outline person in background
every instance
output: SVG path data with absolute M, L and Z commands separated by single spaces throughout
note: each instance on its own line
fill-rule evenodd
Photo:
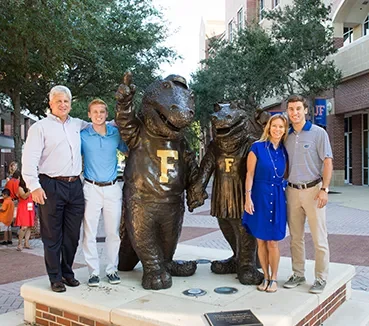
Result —
M 287 213 L 284 183 L 284 179 L 287 171 L 287 153 L 283 143 L 286 138 L 288 125 L 287 118 L 280 114 L 271 116 L 267 123 L 260 140 L 253 143 L 247 158 L 247 170 L 245 186 L 245 210 L 243 218 L 243 224 L 248 232 L 257 238 L 258 248 L 258 256 L 264 275 L 264 281 L 256 288 L 260 291 L 273 292 L 277 292 L 277 276 L 280 258 L 280 254 L 278 242 L 284 238 L 286 233 L 286 227 Z
M 84 162 L 84 184 L 83 188 L 85 200 L 85 211 L 83 223 L 83 250 L 90 276 L 88 282 L 88 286 L 98 286 L 100 281 L 100 267 L 96 241 L 97 230 L 101 212 L 103 216 L 106 238 L 105 242 L 107 259 L 106 273 L 109 284 L 117 284 L 121 282 L 117 272 L 118 258 L 120 243 L 119 229 L 121 218 L 122 196 L 122 191 L 117 181 L 117 149 L 123 152 L 128 152 L 128 148 L 121 138 L 117 128 L 105 123 L 108 115 L 107 103 L 99 99 L 95 99 L 88 105 L 88 115 L 93 124 L 81 132 L 81 149 Z
M 18 236 L 18 243 L 17 250 L 22 252 L 23 246 L 23 238 L 25 239 L 24 248 L 31 249 L 29 241 L 31 233 L 31 229 L 34 225 L 35 217 L 35 208 L 30 191 L 26 186 L 24 179 L 20 175 L 20 180 L 18 192 L 18 204 L 16 218 L 14 226 L 19 226 L 20 228 Z
M 289 131 L 285 144 L 289 157 L 289 165 L 288 186 L 286 191 L 288 214 L 288 224 L 291 238 L 292 276 L 285 282 L 284 287 L 289 289 L 305 283 L 305 223 L 307 218 L 315 250 L 315 280 L 308 292 L 320 294 L 326 286 L 329 268 L 329 254 L 328 235 L 326 223 L 326 206 L 328 199 L 328 187 L 330 183 L 333 169 L 333 157 L 328 135 L 326 131 L 306 120 L 308 104 L 305 98 L 299 95 L 291 95 L 287 100 L 287 113 L 292 126 Z
M 14 172 L 18 170 L 18 163 L 16 161 L 12 161 L 9 166 L 8 173 L 8 177 L 6 179 L 7 183 L 9 181 L 14 173 Z
M 62 292 L 66 291 L 65 285 L 74 287 L 80 285 L 79 281 L 75 279 L 72 267 L 80 235 L 80 229 L 84 212 L 84 200 L 82 184 L 80 177 L 82 166 L 80 131 L 89 124 L 85 121 L 70 117 L 72 94 L 67 87 L 59 85 L 52 88 L 49 95 L 49 105 L 52 112 L 47 117 L 38 121 L 30 127 L 24 148 L 22 159 L 22 174 L 27 186 L 30 190 L 34 201 L 38 204 L 41 236 L 44 246 L 44 257 L 52 291 L 57 292 Z
M 4 238 L 2 242 L 0 243 L 1 245 L 5 245 L 12 244 L 12 239 L 11 224 L 13 220 L 14 214 L 14 204 L 10 196 L 10 192 L 9 189 L 4 188 L 2 191 L 3 202 L 1 207 L 0 210 L 0 231 L 4 231 Z
M 17 169 L 12 175 L 8 182 L 6 183 L 4 188 L 5 188 L 9 189 L 10 193 L 10 196 L 13 201 L 18 199 L 18 192 L 20 180 L 21 173 Z

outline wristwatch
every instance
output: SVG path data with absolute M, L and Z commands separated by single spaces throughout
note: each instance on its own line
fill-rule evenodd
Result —
M 322 190 L 326 192 L 327 193 L 329 193 L 329 188 L 327 187 L 328 188 L 323 188 L 323 187 L 319 190 Z

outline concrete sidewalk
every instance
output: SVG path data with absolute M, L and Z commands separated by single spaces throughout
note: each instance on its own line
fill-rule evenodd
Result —
M 359 186 L 332 187 L 327 208 L 327 220 L 331 253 L 331 261 L 335 262 L 353 264 L 356 269 L 356 275 L 352 283 L 352 288 L 369 294 L 369 257 L 367 250 L 369 243 L 369 187 Z M 38 238 L 30 241 L 34 249 L 20 252 L 16 251 L 16 239 L 13 239 L 14 244 L 10 246 L 0 246 L 1 265 L 6 264 L 6 272 L 14 276 L 5 283 L 1 282 L 3 278 L 0 272 L 0 323 L 2 314 L 23 308 L 23 301 L 19 294 L 20 286 L 30 279 L 34 279 L 46 274 L 42 259 L 43 253 L 42 243 Z M 208 199 L 204 205 L 191 214 L 186 210 L 180 242 L 188 245 L 211 248 L 230 249 L 228 244 L 219 230 L 216 218 L 209 216 L 210 202 Z M 313 259 L 313 249 L 309 234 L 308 226 L 306 227 L 307 251 L 307 259 Z M 289 257 L 289 236 L 281 242 L 281 254 Z M 84 257 L 79 246 L 75 262 L 84 265 Z M 104 243 L 98 243 L 98 251 L 104 264 Z M 99 237 L 104 237 L 102 222 L 99 227 Z M 19 263 L 20 261 L 26 263 L 26 267 Z M 210 186 L 207 191 L 211 193 Z M 29 259 L 24 258 L 26 255 Z

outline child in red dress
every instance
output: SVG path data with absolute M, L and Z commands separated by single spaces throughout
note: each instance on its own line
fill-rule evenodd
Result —
M 18 192 L 18 198 L 19 198 L 16 218 L 15 225 L 20 227 L 18 238 L 19 240 L 17 250 L 20 251 L 23 249 L 22 242 L 24 237 L 25 239 L 24 249 L 31 249 L 29 242 L 30 235 L 31 233 L 31 229 L 34 225 L 35 215 L 35 208 L 30 191 L 26 186 L 25 182 L 21 174 Z

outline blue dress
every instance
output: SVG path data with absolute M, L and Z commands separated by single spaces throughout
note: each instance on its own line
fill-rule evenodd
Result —
M 283 178 L 287 160 L 288 159 L 286 150 L 283 144 L 280 144 L 278 148 L 274 149 L 273 144 L 267 141 L 262 142 L 254 142 L 250 150 L 254 153 L 257 159 L 251 195 L 254 206 L 254 211 L 253 216 L 244 211 L 242 223 L 248 232 L 257 238 L 263 240 L 272 240 L 277 241 L 281 240 L 285 237 L 286 231 L 287 210 L 286 206 L 285 187 L 286 183 Z

